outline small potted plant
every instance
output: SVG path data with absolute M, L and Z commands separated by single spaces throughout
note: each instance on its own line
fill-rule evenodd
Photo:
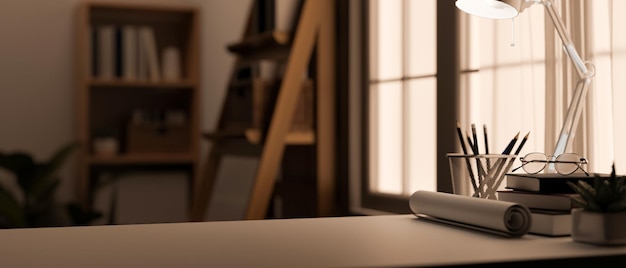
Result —
M 600 245 L 626 245 L 626 216 L 626 187 L 625 183 L 626 177 L 622 176 L 616 176 L 615 167 L 613 164 L 611 175 L 603 178 L 597 174 L 594 179 L 593 186 L 583 181 L 577 181 L 576 183 L 568 182 L 569 186 L 580 195 L 571 198 L 579 207 L 572 210 L 572 237 L 574 241 L 589 243 Z
M 6 185 L 0 184 L 0 228 L 17 228 L 63 226 L 67 223 L 74 225 L 85 225 L 102 215 L 98 212 L 87 210 L 75 203 L 70 203 L 65 206 L 60 206 L 55 198 L 55 193 L 62 180 L 56 175 L 60 169 L 73 151 L 80 145 L 75 142 L 62 146 L 48 161 L 36 161 L 31 154 L 24 152 L 5 153 L 0 150 L 0 171 L 4 171 L 8 178 L 7 182 L 14 180 L 15 187 L 7 187 L 12 184 Z M 73 222 L 65 222 L 69 219 Z

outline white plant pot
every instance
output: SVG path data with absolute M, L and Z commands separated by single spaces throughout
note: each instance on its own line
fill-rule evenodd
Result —
M 580 208 L 572 209 L 572 237 L 574 241 L 594 244 L 599 245 L 626 245 L 626 212 L 608 213 L 602 213 L 586 211 Z

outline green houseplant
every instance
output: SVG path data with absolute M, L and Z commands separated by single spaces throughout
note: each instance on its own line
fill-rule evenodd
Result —
M 614 164 L 611 173 L 609 177 L 603 177 L 596 175 L 592 186 L 584 181 L 568 182 L 569 185 L 579 196 L 572 197 L 573 202 L 580 207 L 572 210 L 572 237 L 574 241 L 603 245 L 622 245 L 626 244 L 626 228 L 623 228 L 626 223 L 626 177 L 622 176 L 616 176 Z
M 58 149 L 48 161 L 36 162 L 32 156 L 23 152 L 16 152 L 7 154 L 0 152 L 0 168 L 7 171 L 15 177 L 16 190 L 0 184 L 0 227 L 7 228 L 50 226 L 55 211 L 58 207 L 54 199 L 54 194 L 60 183 L 57 171 L 74 150 L 78 147 L 78 143 L 69 143 Z M 66 204 L 66 211 L 71 224 L 80 224 L 95 218 L 98 214 L 81 211 L 76 204 Z

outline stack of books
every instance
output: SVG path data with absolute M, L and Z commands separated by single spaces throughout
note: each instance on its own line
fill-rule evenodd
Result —
M 558 174 L 550 174 L 546 173 L 534 174 L 511 173 L 506 175 L 506 190 L 502 190 L 498 191 L 498 200 L 513 202 L 527 206 L 531 211 L 532 219 L 532 223 L 529 233 L 550 236 L 566 236 L 571 234 L 571 227 L 572 223 L 571 210 L 576 205 L 572 202 L 571 197 L 576 195 L 566 182 L 569 181 L 575 182 L 579 180 L 583 180 L 592 183 L 595 175 L 575 174 L 565 176 Z

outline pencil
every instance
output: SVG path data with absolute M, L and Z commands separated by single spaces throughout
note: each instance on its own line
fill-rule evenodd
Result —
M 518 155 L 521 151 L 522 148 L 526 142 L 529 136 L 530 132 L 528 132 L 522 140 L 519 145 L 515 152 L 515 155 Z
M 478 155 L 478 151 L 477 153 L 475 145 L 474 143 L 470 137 L 470 134 L 466 132 L 467 140 L 468 144 L 471 149 L 473 154 L 476 155 Z
M 519 136 L 519 131 L 515 136 L 510 142 L 505 149 L 502 154 L 506 154 L 506 155 L 510 154 L 510 153 L 514 146 L 517 141 L 517 140 Z
M 487 154 L 488 156 L 489 152 L 488 140 L 487 129 L 486 124 L 483 124 L 483 132 L 484 140 L 485 150 L 485 154 Z M 491 169 L 490 160 L 488 157 L 487 160 L 487 169 Z
M 505 177 L 507 171 L 508 172 L 509 171 L 513 164 L 515 159 L 513 158 L 504 170 L 504 174 L 503 174 L 499 176 L 497 181 L 493 187 L 489 187 L 490 191 L 486 194 L 489 195 L 494 195 L 496 190 L 500 187 L 500 186 Z M 522 148 L 528 139 L 530 132 L 528 132 L 523 138 L 515 152 L 515 155 L 518 155 L 521 151 Z
M 457 132 L 464 156 L 470 177 L 471 182 L 474 190 L 474 195 L 476 195 L 478 190 L 478 188 L 473 172 L 469 158 L 467 158 L 468 153 L 466 148 L 464 139 L 459 122 L 458 121 L 456 122 L 457 126 Z
M 465 142 L 463 136 L 460 126 L 460 125 L 457 120 L 457 132 L 459 139 L 462 150 L 465 155 L 468 155 L 467 150 L 465 146 Z
M 487 128 L 485 123 L 483 126 L 484 146 L 485 144 L 485 154 L 489 154 L 488 137 L 487 132 Z
M 520 133 L 519 131 L 509 143 L 505 149 L 502 154 L 505 155 L 509 155 L 515 144 L 516 143 Z M 502 169 L 506 161 L 505 159 L 499 159 L 498 162 L 498 166 L 499 164 L 496 175 L 497 174 L 500 173 L 501 169 Z
M 481 193 L 482 195 L 483 193 L 482 186 L 484 185 L 483 178 L 484 177 L 488 177 L 488 175 L 484 168 L 483 168 L 479 157 L 476 157 L 475 160 L 478 171 L 478 185 L 479 197 Z M 479 155 L 479 153 L 477 145 L 476 146 L 477 140 L 475 139 L 473 143 L 468 132 L 467 135 L 467 140 L 469 145 L 473 152 L 475 156 Z M 476 137 L 475 134 L 474 137 Z
M 476 127 L 474 123 L 472 123 L 471 126 L 472 135 L 474 147 L 474 150 L 475 154 L 479 154 L 478 144 L 476 131 Z
M 500 177 L 499 173 L 500 174 L 506 163 L 506 158 L 499 158 L 496 162 L 493 168 L 489 173 L 493 175 L 488 177 L 493 178 L 492 180 L 488 180 L 493 183 L 487 184 L 488 193 L 487 194 L 493 190 L 493 187 Z M 509 155 L 515 144 L 516 143 L 519 136 L 519 132 L 518 132 L 503 151 L 502 155 Z M 482 184 L 481 187 L 482 189 Z

